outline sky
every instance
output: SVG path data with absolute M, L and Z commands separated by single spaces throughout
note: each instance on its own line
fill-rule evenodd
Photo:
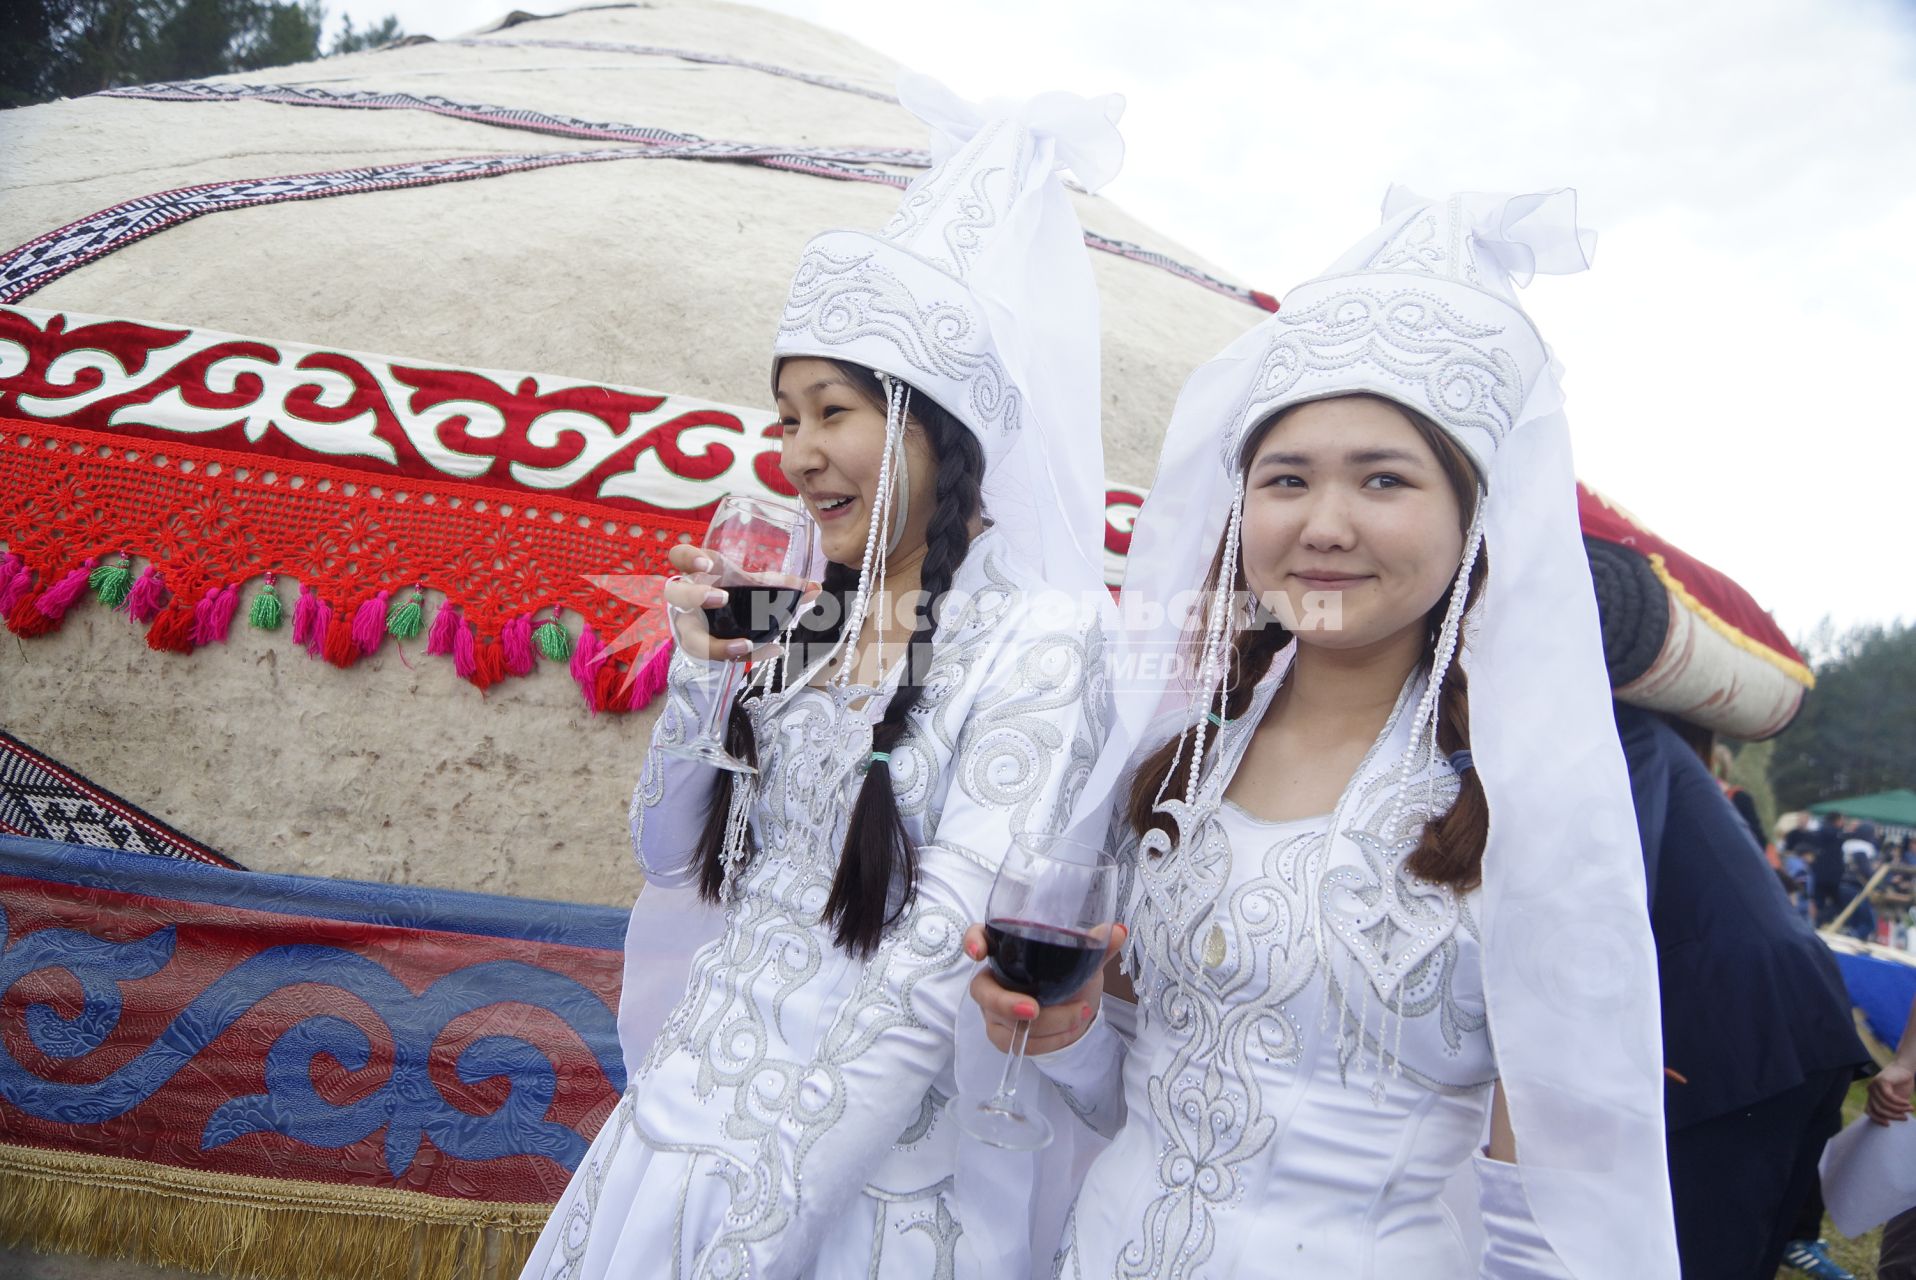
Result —
M 1547 0 L 1183 0 L 994 0 L 909 5 L 893 0 L 762 0 L 763 5 L 840 30 L 972 97 L 1020 96 L 1050 88 L 1125 95 L 1126 168 L 1104 194 L 1240 281 L 1279 295 L 1316 274 L 1371 226 L 1390 182 L 1423 192 L 1578 189 L 1582 221 L 1601 233 L 1593 271 L 1536 280 L 1523 300 L 1563 363 L 1580 476 L 1658 532 L 1743 583 L 1794 637 L 1828 617 L 1838 626 L 1916 618 L 1915 415 L 1892 370 L 1916 365 L 1916 4 L 1901 0 L 1614 0 L 1599 6 Z M 503 0 L 352 0 L 329 7 L 364 24 L 393 11 L 408 31 L 446 37 L 491 21 L 511 6 Z

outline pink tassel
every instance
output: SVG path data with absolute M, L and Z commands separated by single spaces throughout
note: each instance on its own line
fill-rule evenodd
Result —
M 311 641 L 317 616 L 319 601 L 312 587 L 302 585 L 294 608 L 292 637 L 295 645 L 308 646 Z
M 456 674 L 465 679 L 471 680 L 478 670 L 475 638 L 472 628 L 461 621 L 456 626 L 453 639 L 452 652 Z
M 159 572 L 149 564 L 143 571 L 132 587 L 124 607 L 135 621 L 144 625 L 152 623 L 166 605 L 170 594 Z
M 213 643 L 212 617 L 217 605 L 219 590 L 217 586 L 207 587 L 202 598 L 194 607 L 191 634 L 192 642 L 196 647 Z
M 652 653 L 638 673 L 630 699 L 630 708 L 636 710 L 644 708 L 666 687 L 673 648 L 669 635 Z
M 513 619 L 503 629 L 501 635 L 505 670 L 514 676 L 525 676 L 533 670 L 537 661 L 537 656 L 532 644 L 533 618 L 530 613 Z
M 321 655 L 333 623 L 333 610 L 324 600 L 315 594 L 311 632 L 305 646 L 309 654 L 316 657 Z
M 239 588 L 237 584 L 230 584 L 221 590 L 214 600 L 210 611 L 208 631 L 209 642 L 227 643 L 239 602 Z
M 361 652 L 370 655 L 379 648 L 386 635 L 387 608 L 390 592 L 380 591 L 376 596 L 362 603 L 355 612 L 352 624 L 352 638 Z
M 17 600 L 32 587 L 32 573 L 17 556 L 9 554 L 5 561 L 0 563 L 0 614 L 10 613 Z
M 599 698 L 596 665 L 604 644 L 588 623 L 583 629 L 571 657 L 569 670 L 578 685 L 589 712 L 595 715 L 604 709 Z
M 37 609 L 47 618 L 57 621 L 62 620 L 68 610 L 86 589 L 88 578 L 95 563 L 94 558 L 88 558 L 81 567 L 71 571 L 54 586 L 41 594 L 35 603 Z
M 591 625 L 587 624 L 583 628 L 572 654 L 569 669 L 574 679 L 582 684 L 593 678 L 593 672 L 604 646 Z
M 461 627 L 462 620 L 457 610 L 448 602 L 442 606 L 436 615 L 428 634 L 426 652 L 430 655 L 449 655 L 454 652 L 455 634 Z

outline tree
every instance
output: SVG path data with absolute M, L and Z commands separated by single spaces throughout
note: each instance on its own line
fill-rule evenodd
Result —
M 117 86 L 194 78 L 285 65 L 319 58 L 325 15 L 321 0 L 0 0 L 0 106 L 19 106 L 63 96 L 78 96 Z M 355 32 L 349 19 L 331 51 L 335 53 L 375 47 L 404 37 L 396 16 L 389 16 L 362 32 Z
M 356 30 L 349 14 L 342 18 L 342 30 L 336 35 L 328 52 L 329 56 L 378 48 L 404 38 L 405 34 L 396 15 L 389 14 L 385 18 L 361 31 Z
M 1812 647 L 1821 655 L 1815 663 L 1816 682 L 1794 724 L 1776 739 L 1769 772 L 1779 806 L 1796 810 L 1823 800 L 1916 785 L 1916 625 L 1865 625 Z

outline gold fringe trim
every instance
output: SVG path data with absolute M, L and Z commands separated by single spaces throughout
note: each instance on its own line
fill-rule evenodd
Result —
M 1647 559 L 1655 575 L 1680 602 L 1731 643 L 1773 665 L 1806 689 L 1814 689 L 1815 676 L 1809 667 L 1788 657 L 1750 636 L 1716 613 L 1690 592 L 1668 568 L 1663 555 L 1654 552 L 1648 554 Z
M 41 1251 L 123 1258 L 240 1280 L 508 1280 L 519 1274 L 552 1207 L 546 1205 L 456 1200 L 418 1193 L 186 1170 L 144 1161 L 0 1144 L 0 1241 Z

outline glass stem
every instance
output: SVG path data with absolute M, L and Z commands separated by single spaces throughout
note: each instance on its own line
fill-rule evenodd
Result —
M 1029 1020 L 1020 1020 L 1015 1028 L 1005 1068 L 997 1091 L 989 1105 L 991 1109 L 1017 1115 L 1015 1096 L 1025 1056 L 1026 1045 L 1031 1024 Z
M 724 748 L 726 735 L 725 731 L 739 676 L 744 666 L 743 661 L 729 660 L 724 663 L 718 693 L 707 713 L 703 739 Z

